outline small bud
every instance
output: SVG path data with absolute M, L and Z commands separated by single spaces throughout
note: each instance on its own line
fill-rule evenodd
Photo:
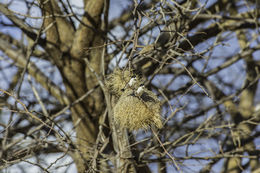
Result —
M 143 48 L 139 53 L 141 55 L 146 54 L 150 52 L 155 49 L 155 45 L 153 44 L 149 44 L 151 45 L 148 45 L 144 47 Z

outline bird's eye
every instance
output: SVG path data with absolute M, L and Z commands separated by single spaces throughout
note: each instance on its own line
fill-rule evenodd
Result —
M 126 90 L 123 88 L 120 90 L 123 92 Z

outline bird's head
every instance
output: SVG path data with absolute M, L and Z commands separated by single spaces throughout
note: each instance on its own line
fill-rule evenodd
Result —
M 140 96 L 141 95 L 143 94 L 144 90 L 145 89 L 144 84 L 141 84 L 136 91 L 136 94 Z
M 129 86 L 132 87 L 137 83 L 137 78 L 134 74 L 134 77 L 133 75 L 128 83 Z

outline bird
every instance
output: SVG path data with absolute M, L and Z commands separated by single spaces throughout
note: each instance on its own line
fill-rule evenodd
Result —
M 152 96 L 151 98 L 151 93 L 147 92 L 147 90 L 144 86 L 144 84 L 141 84 L 137 89 L 137 90 L 132 92 L 130 95 L 131 96 L 137 97 L 141 99 L 142 101 L 147 102 L 154 102 L 154 103 L 156 102 L 154 98 Z
M 141 82 L 142 84 L 142 78 L 138 75 L 131 71 L 119 69 L 120 68 L 116 68 L 113 72 L 106 77 L 105 82 L 106 85 L 110 92 L 111 93 L 116 96 L 119 97 L 120 97 L 125 90 L 131 88 L 131 89 L 135 89 Z
M 121 89 L 122 93 L 123 92 L 127 89 L 135 89 L 136 85 L 139 81 L 139 80 L 136 75 L 132 75 L 132 76 L 129 81 L 130 82 L 126 83 L 126 86 L 125 84 L 124 88 Z
M 137 93 L 140 97 L 144 92 L 144 88 L 145 90 L 144 84 L 141 84 L 138 88 L 136 92 L 136 95 Z
M 115 123 L 118 124 L 120 128 L 126 128 L 130 130 L 146 129 L 152 126 L 156 126 L 158 128 L 162 128 L 162 123 L 160 114 L 161 110 L 161 102 L 153 92 L 145 88 L 142 77 L 130 71 L 118 69 L 115 69 L 112 74 L 108 75 L 106 81 L 107 86 L 116 97 L 115 101 L 116 101 L 113 107 L 113 112 Z
M 134 74 L 128 83 L 129 86 L 132 87 L 137 83 L 137 78 Z

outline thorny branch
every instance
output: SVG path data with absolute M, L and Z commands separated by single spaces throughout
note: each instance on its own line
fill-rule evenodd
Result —
M 26 169 L 27 163 L 45 172 L 68 171 L 72 164 L 76 164 L 78 172 L 156 172 L 161 173 L 174 170 L 180 172 L 218 172 L 222 170 L 226 172 L 240 172 L 244 171 L 259 172 L 259 137 L 260 107 L 259 92 L 260 62 L 258 57 L 259 51 L 259 3 L 252 1 L 228 1 L 222 0 L 212 1 L 172 1 L 168 0 L 160 1 L 155 0 L 149 1 L 138 0 L 117 2 L 110 0 L 84 0 L 82 7 L 70 1 L 22 1 L 14 0 L 7 3 L 0 2 L 0 82 L 0 170 Z M 163 128 L 158 130 L 153 127 L 148 130 L 131 131 L 120 129 L 113 116 L 115 105 L 119 99 L 106 85 L 106 78 L 117 68 L 129 72 L 128 78 L 135 76 L 139 77 L 147 90 L 152 91 L 161 101 Z M 12 6 L 19 2 L 25 7 L 23 11 Z M 54 161 L 50 163 L 48 159 L 54 157 Z M 157 165 L 157 170 L 151 165 Z

